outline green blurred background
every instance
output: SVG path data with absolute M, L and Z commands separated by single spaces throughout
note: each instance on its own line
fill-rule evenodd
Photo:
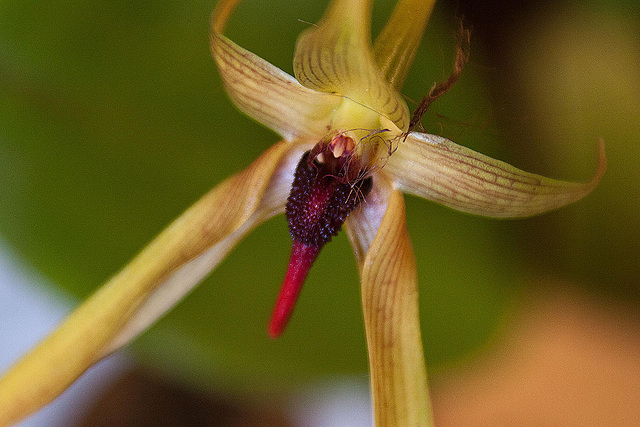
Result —
M 523 303 L 529 287 L 541 277 L 556 277 L 591 295 L 635 308 L 640 296 L 640 173 L 640 14 L 637 1 L 527 2 L 439 2 L 403 91 L 410 107 L 451 71 L 458 19 L 473 27 L 471 61 L 456 86 L 434 104 L 423 120 L 426 130 L 528 170 L 557 178 L 586 181 L 594 171 L 598 136 L 606 140 L 609 168 L 600 186 L 583 201 L 554 213 L 520 221 L 500 221 L 464 215 L 417 198 L 407 197 L 408 223 L 418 261 L 423 336 L 428 367 L 435 377 L 486 349 Z M 120 268 L 174 218 L 225 177 L 245 167 L 278 137 L 238 112 L 227 99 L 208 48 L 209 17 L 215 2 L 71 0 L 52 2 L 0 0 L 0 235 L 20 256 L 80 301 Z M 291 244 L 283 216 L 262 225 L 238 246 L 216 271 L 161 321 L 132 345 L 139 360 L 182 382 L 209 391 L 238 392 L 281 391 L 329 376 L 367 373 L 367 359 L 355 261 L 344 234 L 325 248 L 311 273 L 287 333 L 275 342 L 266 336 L 266 324 L 284 274 Z M 326 5 L 324 1 L 247 0 L 239 6 L 226 31 L 231 39 L 289 72 L 296 35 L 319 19 Z M 394 2 L 375 1 L 373 35 L 382 27 Z

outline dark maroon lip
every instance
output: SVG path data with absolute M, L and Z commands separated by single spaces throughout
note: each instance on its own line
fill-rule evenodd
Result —
M 287 271 L 269 326 L 269 335 L 275 338 L 283 332 L 291 315 L 303 284 L 313 263 L 324 245 L 337 235 L 347 217 L 370 191 L 372 186 L 371 177 L 349 182 L 349 176 L 360 176 L 360 167 L 354 173 L 351 169 L 357 166 L 350 156 L 336 158 L 330 153 L 325 154 L 325 161 L 321 162 L 317 159 L 318 153 L 313 159 L 311 152 L 306 152 L 302 157 L 296 169 L 293 183 L 286 207 L 286 216 L 293 241 L 292 252 Z

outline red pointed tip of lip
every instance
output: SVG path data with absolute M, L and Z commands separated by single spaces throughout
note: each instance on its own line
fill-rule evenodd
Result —
M 283 332 L 291 316 L 303 284 L 311 267 L 319 252 L 320 248 L 306 245 L 298 241 L 294 240 L 291 254 L 286 275 L 277 300 L 268 328 L 268 333 L 271 338 L 278 338 Z

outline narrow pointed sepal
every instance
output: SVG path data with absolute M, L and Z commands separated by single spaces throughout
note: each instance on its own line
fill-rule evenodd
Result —
M 374 54 L 378 66 L 388 80 L 396 89 L 400 90 L 422 39 L 423 34 L 436 0 L 399 0 L 389 20 L 374 43 Z
M 225 181 L 212 190 L 169 226 L 128 265 L 69 315 L 58 328 L 0 378 L 0 425 L 9 425 L 50 402 L 92 365 L 130 341 L 172 307 L 221 261 L 237 242 L 254 227 L 275 214 L 283 212 L 296 162 L 301 153 L 284 141 L 268 150 L 248 168 Z M 288 155 L 297 159 L 290 162 Z
M 276 338 L 280 336 L 286 327 L 295 307 L 296 302 L 309 271 L 320 251 L 320 247 L 312 245 L 307 245 L 299 241 L 294 240 L 286 275 L 271 318 L 268 328 L 268 333 L 271 338 Z
M 479 215 L 498 218 L 515 218 L 532 216 L 559 208 L 576 201 L 590 193 L 597 185 L 606 170 L 606 158 L 604 150 L 604 142 L 600 140 L 598 165 L 595 175 L 589 182 L 577 183 L 558 180 L 523 171 L 502 161 L 494 159 L 465 147 L 456 144 L 441 136 L 411 132 L 390 158 L 385 168 L 402 191 L 434 201 L 457 210 Z
M 381 426 L 433 426 L 425 363 L 422 345 L 418 307 L 418 287 L 415 260 L 406 227 L 404 202 L 402 194 L 380 179 L 365 203 L 355 210 L 346 223 L 350 240 L 359 259 L 363 310 L 369 358 L 375 424 Z

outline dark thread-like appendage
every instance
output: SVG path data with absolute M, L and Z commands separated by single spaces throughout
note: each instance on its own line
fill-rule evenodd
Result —
M 434 83 L 428 94 L 423 97 L 413 114 L 408 129 L 404 134 L 404 141 L 407 137 L 418 125 L 422 130 L 421 119 L 427 111 L 432 103 L 449 90 L 457 82 L 464 67 L 469 60 L 470 54 L 470 42 L 471 30 L 463 27 L 462 22 L 460 22 L 459 38 L 453 72 L 449 75 L 447 79 L 439 83 Z

